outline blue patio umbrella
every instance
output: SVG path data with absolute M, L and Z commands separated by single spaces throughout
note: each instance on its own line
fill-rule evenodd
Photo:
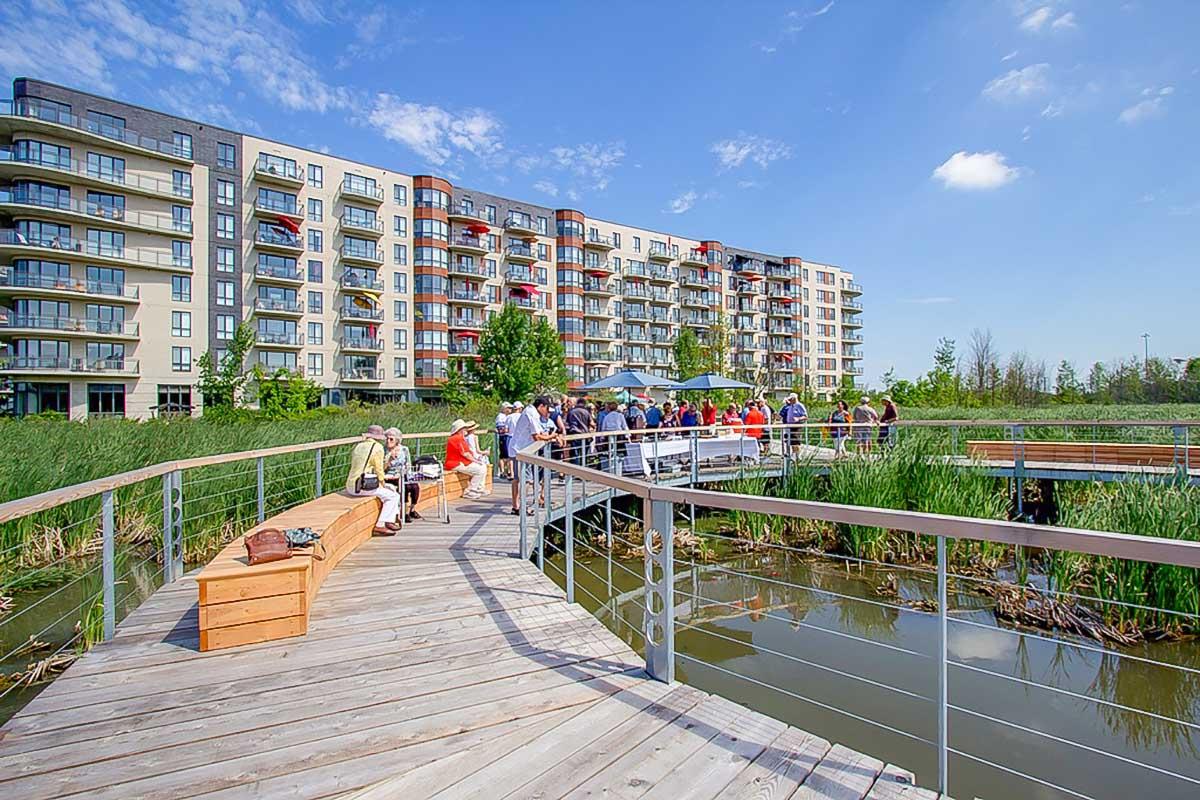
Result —
M 641 371 L 628 370 L 613 374 L 584 386 L 582 389 L 587 391 L 609 389 L 674 389 L 679 388 L 679 384 L 673 380 Z
M 692 390 L 753 389 L 751 384 L 727 378 L 715 373 L 706 373 L 690 379 L 674 387 L 676 389 L 681 391 Z

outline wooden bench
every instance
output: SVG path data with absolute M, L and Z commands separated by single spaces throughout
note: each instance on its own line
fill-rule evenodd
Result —
M 1177 447 L 1170 444 L 1103 443 L 1047 441 L 1027 441 L 1016 443 L 1006 440 L 972 441 L 967 442 L 967 451 L 970 456 L 986 460 L 1014 460 L 1015 454 L 1023 452 L 1025 462 L 1039 462 L 1081 464 L 1098 464 L 1155 467 L 1173 467 L 1187 459 L 1187 464 L 1200 468 L 1200 447 Z
M 263 528 L 292 528 L 309 527 L 321 534 L 325 557 L 319 560 L 313 556 L 312 548 L 297 549 L 290 559 L 252 566 L 248 563 L 243 536 L 235 539 L 198 573 L 200 649 L 205 651 L 306 634 L 309 612 L 314 598 L 324 580 L 340 561 L 371 536 L 381 503 L 375 497 L 353 497 L 339 492 L 327 495 L 283 512 L 248 531 L 247 536 Z

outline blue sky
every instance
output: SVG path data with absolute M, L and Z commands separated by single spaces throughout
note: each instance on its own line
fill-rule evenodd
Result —
M 873 383 L 890 366 L 906 377 L 926 369 L 939 335 L 965 341 L 973 327 L 991 328 L 1001 350 L 1078 363 L 1141 354 L 1141 333 L 1150 332 L 1152 351 L 1167 357 L 1200 353 L 1200 161 L 1195 152 L 1200 136 L 1200 3 L 1167 1 L 966 0 L 962 2 L 632 3 L 355 3 L 303 0 L 143 3 L 115 0 L 68 2 L 7 2 L 1 10 L 0 75 L 44 78 L 208 121 L 410 172 L 434 171 L 461 185 L 585 211 L 591 215 L 846 266 L 865 284 L 866 376 Z

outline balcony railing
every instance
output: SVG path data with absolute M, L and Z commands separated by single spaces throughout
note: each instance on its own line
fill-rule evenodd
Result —
M 460 235 L 450 239 L 449 246 L 452 247 L 467 248 L 481 250 L 488 250 L 488 243 L 480 237 L 476 236 Z
M 510 296 L 505 300 L 508 303 L 524 309 L 537 309 L 541 307 L 530 297 Z
M 544 282 L 536 272 L 531 267 L 509 266 L 505 273 L 506 280 L 517 283 L 538 284 L 543 284 Z
M 296 201 L 289 199 L 280 199 L 259 197 L 255 201 L 255 209 L 269 213 L 278 214 L 293 217 L 304 217 L 304 212 Z
M 486 267 L 480 264 L 462 261 L 451 261 L 448 268 L 449 274 L 456 275 L 467 275 L 485 278 L 490 277 L 490 272 Z
M 11 204 L 45 208 L 91 217 L 108 222 L 122 223 L 169 233 L 193 233 L 193 225 L 191 220 L 175 220 L 162 216 L 139 211 L 132 211 L 104 204 L 80 201 L 69 197 L 61 198 L 23 189 L 13 190 L 0 190 L 0 204 Z
M 282 232 L 271 230 L 264 230 L 260 229 L 255 231 L 254 241 L 258 244 L 263 245 L 284 247 L 296 249 L 303 249 L 304 245 L 302 239 L 298 236 L 289 232 Z
M 0 313 L 0 328 L 15 329 L 32 329 L 65 332 L 72 332 L 133 337 L 137 336 L 139 331 L 138 323 L 133 322 L 67 317 Z
M 612 282 L 593 279 L 585 279 L 583 286 L 584 292 L 595 293 L 615 294 L 615 289 Z
M 607 304 L 589 303 L 584 303 L 584 313 L 595 316 L 614 316 Z
M 623 314 L 624 318 L 628 319 L 649 320 L 651 317 L 650 313 L 647 309 L 627 306 L 624 309 Z
M 470 356 L 479 354 L 478 342 L 472 339 L 463 341 L 451 341 L 448 354 L 458 356 Z
M 384 348 L 384 343 L 382 339 L 378 338 L 355 336 L 344 336 L 340 338 L 339 343 L 342 349 L 346 349 L 376 351 L 382 351 Z
M 139 298 L 139 287 L 121 284 L 16 272 L 8 268 L 1 268 L 0 273 L 0 286 L 16 288 L 38 289 L 69 292 L 104 297 L 110 297 L 134 300 Z
M 371 278 L 352 272 L 345 272 L 339 280 L 339 285 L 344 289 L 360 289 L 379 292 L 383 292 L 384 286 L 383 281 Z
M 863 290 L 862 286 L 855 282 L 847 282 L 842 289 L 843 292 L 855 294 L 861 294 Z
M 490 298 L 480 291 L 476 291 L 460 289 L 455 289 L 451 291 L 448 299 L 455 301 L 464 302 L 485 303 L 490 302 Z
M 135 248 L 128 248 L 77 239 L 72 237 L 30 237 L 14 229 L 1 229 L 0 234 L 0 245 L 39 248 L 61 252 L 74 253 L 129 262 L 152 268 L 179 269 L 190 269 L 192 265 L 192 256 L 177 256 Z
M 511 257 L 536 259 L 536 255 L 530 246 L 521 244 L 508 244 L 505 249 L 505 255 Z
M 294 182 L 303 182 L 305 177 L 304 172 L 304 167 L 289 159 L 275 158 L 260 154 L 255 165 L 255 173 L 270 178 L 277 178 Z
M 850 331 L 843 331 L 841 338 L 843 342 L 854 342 L 859 343 L 863 342 L 863 338 L 862 334 L 857 333 Z
M 369 248 L 354 246 L 348 243 L 343 243 L 340 249 L 341 256 L 344 258 L 352 258 L 381 264 L 383 261 L 383 252 L 382 248 Z
M 343 367 L 339 372 L 340 377 L 344 380 L 359 381 L 371 381 L 373 382 L 382 381 L 384 377 L 384 373 L 383 369 L 376 367 Z
M 303 313 L 303 305 L 298 301 L 293 301 L 262 298 L 255 298 L 254 308 L 259 311 L 270 312 L 292 313 L 295 314 Z
M 617 338 L 615 332 L 608 328 L 588 326 L 589 327 L 585 327 L 584 333 L 585 337 L 593 338 L 610 339 Z
M 303 334 L 295 332 L 285 333 L 279 333 L 263 331 L 256 331 L 255 340 L 257 344 L 269 346 L 273 345 L 278 346 L 303 346 Z
M 675 271 L 668 268 L 652 267 L 648 270 L 649 278 L 656 280 L 667 280 L 674 281 L 677 277 Z
M 494 224 L 485 211 L 480 211 L 465 206 L 460 203 L 452 203 L 448 210 L 448 215 L 456 217 L 463 217 L 478 220 L 490 224 Z
M 448 326 L 452 328 L 456 328 L 473 330 L 482 329 L 483 325 L 483 320 L 478 317 L 466 317 L 450 316 Z
M 668 246 L 654 244 L 649 247 L 648 256 L 652 258 L 672 260 L 675 257 L 673 251 Z
M 0 116 L 13 116 L 39 120 L 72 128 L 126 145 L 181 159 L 192 160 L 193 156 L 190 148 L 150 137 L 122 127 L 108 125 L 85 117 L 81 117 L 57 107 L 43 104 L 34 99 L 0 100 Z
M 509 214 L 505 220 L 504 226 L 509 229 L 523 231 L 536 232 L 536 226 L 534 220 L 530 217 L 526 215 Z
M 37 158 L 17 155 L 10 147 L 2 147 L 0 151 L 0 162 L 8 162 L 26 164 L 109 184 L 131 191 L 143 192 L 184 199 L 192 199 L 194 190 L 190 184 L 177 183 L 147 176 L 137 175 L 114 171 L 110 172 L 90 168 L 75 159 L 64 159 L 53 157 Z
M 585 244 L 593 246 L 607 248 L 611 248 L 615 247 L 614 240 L 611 236 L 604 236 L 597 234 L 592 234 L 587 237 Z
M 357 231 L 370 232 L 381 236 L 385 228 L 382 220 L 378 218 L 352 216 L 348 214 L 343 214 L 341 218 L 341 227 Z
M 0 370 L 11 371 L 66 371 L 82 373 L 115 374 L 124 374 L 135 375 L 139 373 L 139 360 L 130 358 L 90 359 L 80 358 L 36 357 L 13 356 L 15 357 L 0 357 Z
M 854 309 L 861 310 L 863 306 L 860 301 L 852 300 L 843 296 L 841 300 L 841 307 L 848 309 Z
M 383 201 L 384 192 L 375 182 L 369 181 L 353 180 L 347 177 L 343 180 L 340 191 L 344 194 L 369 200 L 379 203 Z

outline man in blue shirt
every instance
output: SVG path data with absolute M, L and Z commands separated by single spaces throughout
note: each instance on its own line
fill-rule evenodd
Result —
M 808 420 L 807 409 L 795 393 L 787 395 L 785 404 L 780 411 L 781 421 L 787 425 L 805 424 Z M 788 445 L 793 455 L 797 455 L 804 438 L 803 429 L 786 428 L 784 439 Z
M 681 401 L 680 406 L 680 427 L 694 427 L 699 425 L 699 415 L 695 404 Z
M 656 428 L 660 427 L 662 420 L 662 410 L 652 398 L 649 402 L 649 406 L 645 413 L 646 419 L 646 428 Z

